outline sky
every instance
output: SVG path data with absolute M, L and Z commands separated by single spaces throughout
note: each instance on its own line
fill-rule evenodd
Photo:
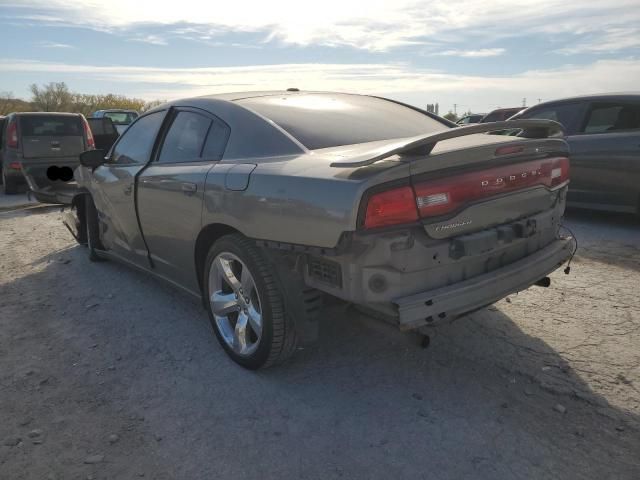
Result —
M 391 0 L 328 0 L 309 2 L 302 0 L 165 1 L 141 0 L 0 0 L 0 92 L 9 92 L 19 98 L 29 99 L 28 85 L 65 81 L 72 90 L 83 93 L 115 93 L 151 100 L 167 100 L 223 92 L 278 89 L 326 90 L 383 95 L 422 107 L 438 101 L 441 115 L 449 110 L 487 112 L 496 107 L 508 107 L 582 94 L 617 91 L 640 91 L 640 0 L 577 1 L 573 0 Z

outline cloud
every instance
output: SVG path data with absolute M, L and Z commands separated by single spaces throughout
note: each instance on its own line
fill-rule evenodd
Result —
M 65 49 L 76 48 L 73 46 L 68 44 L 55 42 L 51 41 L 42 41 L 37 43 L 36 42 L 36 46 L 43 48 L 54 48 Z
M 149 34 L 147 35 L 141 36 L 133 38 L 131 40 L 150 44 L 162 46 L 163 45 L 167 45 L 167 41 L 158 35 Z
M 640 48 L 640 27 L 622 27 L 620 28 L 612 28 L 604 29 L 596 34 L 591 33 L 583 36 L 587 38 L 557 50 L 557 53 L 568 55 L 583 53 L 612 53 L 623 49 Z
M 473 75 L 453 75 L 437 71 L 417 69 L 405 64 L 370 63 L 366 64 L 288 64 L 233 67 L 167 68 L 116 66 L 74 65 L 60 63 L 23 61 L 10 59 L 0 60 L 0 72 L 36 74 L 40 72 L 71 83 L 80 78 L 87 84 L 105 82 L 118 93 L 134 95 L 149 99 L 163 98 L 169 99 L 233 91 L 283 89 L 297 87 L 306 90 L 342 91 L 386 95 L 424 105 L 431 99 L 439 99 L 441 104 L 454 103 L 478 111 L 500 106 L 519 105 L 523 97 L 548 99 L 600 92 L 632 90 L 637 89 L 637 80 L 640 76 L 640 60 L 630 58 L 622 60 L 604 60 L 581 66 L 567 65 L 561 68 L 529 71 L 516 75 L 495 75 L 490 77 Z
M 436 43 L 444 44 L 459 43 L 461 37 L 481 42 L 535 33 L 545 33 L 552 36 L 563 34 L 572 37 L 587 33 L 593 37 L 593 42 L 606 37 L 606 29 L 630 28 L 640 23 L 638 0 L 610 0 L 606 2 L 593 2 L 558 0 L 539 0 L 535 2 L 521 2 L 515 8 L 512 0 L 393 0 L 330 0 L 302 3 L 298 0 L 277 0 L 270 2 L 259 0 L 237 0 L 226 3 L 222 9 L 214 3 L 197 0 L 182 0 L 178 2 L 159 2 L 155 0 L 108 0 L 86 0 L 71 2 L 64 0 L 23 0 L 18 6 L 26 15 L 59 18 L 66 24 L 103 29 L 134 29 L 140 25 L 182 25 L 195 30 L 187 35 L 196 35 L 207 29 L 240 32 L 262 32 L 266 41 L 305 46 L 310 45 L 345 46 L 377 52 L 382 52 L 408 45 Z
M 454 56 L 466 58 L 479 58 L 499 56 L 505 53 L 506 50 L 503 48 L 484 48 L 486 49 L 470 50 L 448 50 L 441 52 L 436 53 L 433 55 L 444 56 Z

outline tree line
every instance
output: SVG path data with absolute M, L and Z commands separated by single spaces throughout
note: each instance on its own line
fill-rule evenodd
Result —
M 31 111 L 60 112 L 82 113 L 86 116 L 97 110 L 106 109 L 130 109 L 142 112 L 161 104 L 160 100 L 150 101 L 113 94 L 103 94 L 97 95 L 72 92 L 65 82 L 52 82 L 39 86 L 35 84 L 30 85 L 29 89 L 32 95 L 30 101 L 14 98 L 10 92 L 0 93 L 0 115 L 5 115 L 12 112 Z

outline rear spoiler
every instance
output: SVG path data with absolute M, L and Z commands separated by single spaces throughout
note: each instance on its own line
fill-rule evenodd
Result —
M 531 119 L 494 122 L 453 128 L 431 134 L 407 138 L 384 145 L 367 153 L 332 162 L 329 166 L 339 168 L 349 168 L 366 166 L 395 155 L 429 155 L 438 142 L 469 135 L 504 130 L 522 130 L 518 138 L 547 138 L 553 136 L 564 135 L 562 124 L 551 120 Z

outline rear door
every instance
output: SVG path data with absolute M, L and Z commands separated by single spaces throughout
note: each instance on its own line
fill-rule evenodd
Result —
M 635 212 L 640 198 L 640 101 L 608 101 L 589 103 L 582 124 L 576 133 L 568 138 L 571 149 L 572 176 L 569 199 L 572 203 L 615 210 Z
M 158 111 L 139 118 L 116 143 L 108 156 L 108 161 L 96 169 L 91 176 L 90 190 L 99 213 L 102 227 L 101 236 L 104 246 L 124 259 L 141 266 L 148 267 L 147 250 L 137 220 L 135 201 L 135 181 L 137 176 L 151 158 L 155 148 L 157 137 L 167 112 Z
M 199 294 L 194 261 L 195 241 L 200 230 L 206 175 L 215 163 L 222 158 L 229 134 L 229 127 L 219 119 L 202 110 L 189 108 L 178 108 L 171 111 L 170 123 L 154 160 L 139 176 L 137 200 L 140 222 L 149 250 L 154 268 L 158 273 L 195 293 Z

